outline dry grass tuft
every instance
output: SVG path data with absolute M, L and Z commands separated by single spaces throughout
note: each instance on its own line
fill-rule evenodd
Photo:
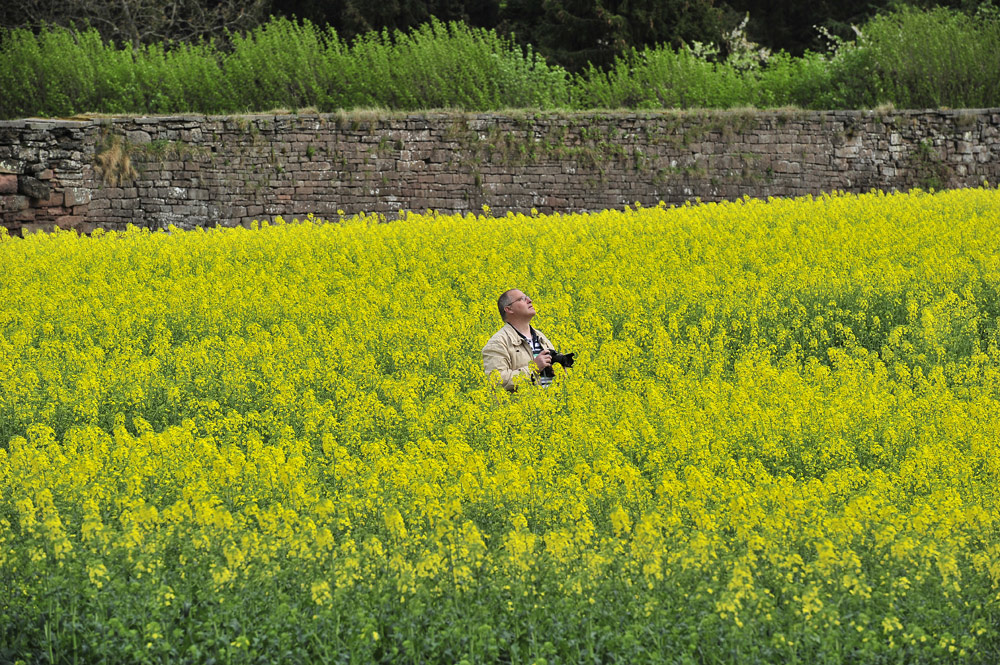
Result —
M 95 161 L 105 183 L 110 186 L 119 186 L 123 184 L 132 182 L 139 175 L 132 163 L 130 154 L 131 150 L 128 142 L 118 135 L 111 135 L 106 141 L 104 149 L 95 156 Z

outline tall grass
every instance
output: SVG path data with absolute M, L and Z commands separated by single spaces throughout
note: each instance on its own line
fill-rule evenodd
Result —
M 687 49 L 650 48 L 617 58 L 605 72 L 592 67 L 575 77 L 570 91 L 574 107 L 681 108 L 697 107 L 728 108 L 739 106 L 774 107 L 790 105 L 814 109 L 869 108 L 888 103 L 900 108 L 985 107 L 1000 105 L 1000 20 L 975 17 L 941 8 L 924 11 L 907 8 L 887 15 L 877 16 L 864 27 L 858 41 L 842 45 L 830 54 L 807 53 L 800 58 L 778 53 L 759 66 L 746 67 L 744 62 L 728 61 L 714 62 Z
M 118 48 L 102 41 L 95 29 L 76 31 L 55 27 L 36 34 L 20 29 L 4 33 L 0 49 L 0 117 L 63 116 L 86 112 L 110 113 L 233 112 L 274 108 L 316 107 L 321 110 L 372 106 L 404 110 L 450 107 L 479 111 L 504 107 L 550 107 L 565 104 L 569 79 L 561 68 L 548 66 L 541 57 L 490 31 L 435 20 L 408 33 L 369 33 L 348 45 L 332 30 L 323 30 L 310 23 L 276 18 L 245 35 L 231 35 L 231 48 L 224 51 L 212 42 L 190 45 L 156 45 Z
M 657 47 L 626 53 L 604 70 L 592 66 L 573 76 L 497 32 L 434 20 L 407 33 L 371 32 L 348 43 L 331 30 L 278 17 L 244 35 L 231 35 L 225 50 L 213 42 L 118 47 L 102 41 L 96 30 L 45 29 L 37 34 L 22 29 L 0 34 L 0 117 L 65 116 L 81 113 L 225 113 L 309 107 L 324 111 L 362 107 L 408 110 L 451 108 L 479 111 L 513 107 L 558 108 L 709 108 L 797 106 L 810 109 L 867 108 L 889 103 L 899 108 L 1000 106 L 1000 21 L 938 9 L 923 11 L 909 9 L 872 19 L 855 43 L 842 44 L 833 53 L 792 57 L 782 52 L 753 63 L 741 58 L 718 59 L 699 50 Z
M 592 65 L 574 79 L 572 94 L 573 105 L 578 108 L 593 106 L 647 109 L 668 107 L 673 108 L 732 106 L 744 104 L 747 96 L 746 81 L 736 70 L 721 63 L 714 63 L 698 57 L 687 49 L 676 51 L 669 47 L 636 50 L 616 59 L 607 71 L 602 71 Z
M 597 107 L 650 109 L 657 108 L 730 108 L 744 106 L 763 108 L 793 105 L 808 108 L 830 108 L 838 105 L 838 101 L 826 92 L 832 74 L 830 63 L 816 53 L 797 58 L 781 53 L 771 58 L 766 66 L 746 69 L 728 61 L 714 62 L 697 55 L 689 49 L 674 50 L 668 47 L 657 47 L 631 53 L 616 60 L 606 72 L 593 67 L 574 77 L 571 89 L 572 105 L 577 108 Z
M 1000 105 L 1000 20 L 974 17 L 942 8 L 923 11 L 906 8 L 893 14 L 876 17 L 866 25 L 856 51 L 839 62 L 835 75 L 844 89 L 854 91 L 844 100 L 846 104 L 887 103 L 906 108 L 983 107 Z M 858 89 L 861 82 L 868 84 L 862 89 Z

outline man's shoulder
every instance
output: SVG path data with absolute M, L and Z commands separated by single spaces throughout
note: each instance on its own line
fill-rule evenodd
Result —
M 513 339 L 516 333 L 509 325 L 505 325 L 491 336 L 485 346 L 508 343 Z

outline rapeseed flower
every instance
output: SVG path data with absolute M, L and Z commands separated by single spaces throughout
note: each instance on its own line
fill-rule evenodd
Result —
M 115 633 L 115 661 L 183 640 L 189 628 L 219 635 L 219 661 L 302 649 L 316 658 L 435 660 L 433 643 L 463 644 L 469 660 L 575 660 L 676 653 L 679 659 L 816 660 L 955 660 L 996 649 L 1000 567 L 1000 461 L 999 194 L 983 189 L 938 193 L 843 195 L 554 215 L 409 215 L 391 224 L 370 216 L 162 234 L 145 231 L 0 239 L 0 462 L 0 583 L 16 616 L 47 617 L 50 630 L 87 631 L 80 616 Z M 482 374 L 477 353 L 496 326 L 495 295 L 516 282 L 538 299 L 539 328 L 579 360 L 547 389 L 498 394 Z M 28 627 L 16 636 L 24 654 L 47 643 L 44 629 Z

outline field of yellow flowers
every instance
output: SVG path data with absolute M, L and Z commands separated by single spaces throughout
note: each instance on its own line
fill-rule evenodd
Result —
M 844 663 L 996 663 L 1000 651 L 1000 191 L 987 188 L 937 193 L 844 195 L 549 216 L 412 214 L 391 223 L 369 216 L 189 232 L 59 233 L 0 242 L 0 663 Z M 547 389 L 497 390 L 481 373 L 480 348 L 500 324 L 495 298 L 508 287 L 519 287 L 536 300 L 536 326 L 578 361 Z

